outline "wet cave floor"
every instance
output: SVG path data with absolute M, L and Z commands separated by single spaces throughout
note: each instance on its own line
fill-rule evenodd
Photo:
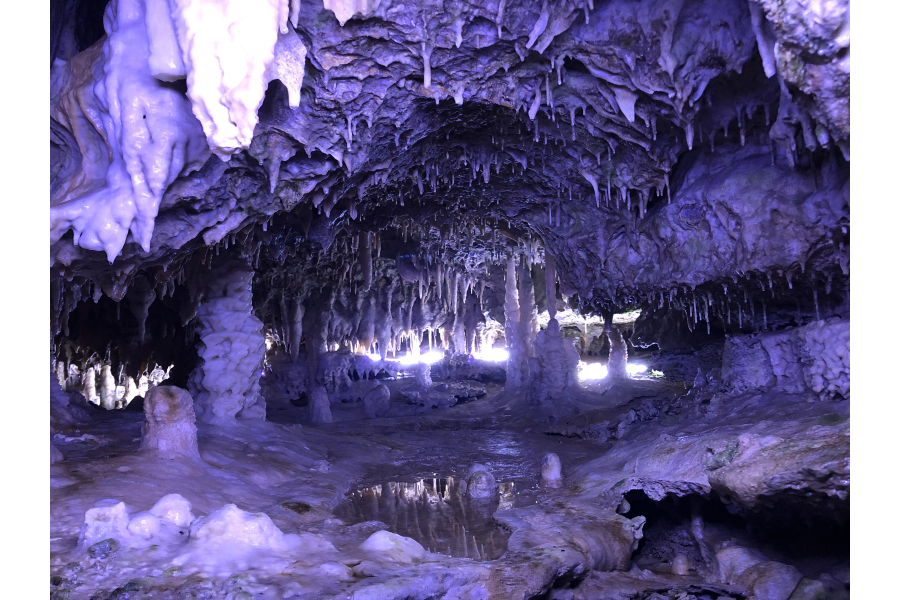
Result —
M 362 407 L 351 405 L 335 410 L 335 424 L 302 426 L 303 409 L 286 403 L 268 404 L 268 421 L 241 421 L 226 427 L 199 426 L 200 460 L 162 460 L 139 452 L 142 413 L 96 411 L 91 421 L 56 433 L 53 440 L 66 459 L 51 466 L 51 598 L 646 598 L 650 597 L 747 598 L 752 591 L 712 576 L 690 532 L 691 501 L 707 512 L 708 537 L 721 536 L 721 546 L 739 542 L 800 570 L 810 580 L 838 581 L 837 598 L 849 584 L 849 547 L 843 550 L 843 505 L 849 503 L 849 402 L 812 402 L 810 397 L 769 391 L 726 397 L 668 382 L 645 379 L 602 385 L 567 402 L 568 417 L 539 419 L 519 394 L 494 387 L 484 398 L 423 414 L 368 420 L 354 417 Z M 124 502 L 132 511 L 145 511 L 171 492 L 190 500 L 194 516 L 207 515 L 230 503 L 249 513 L 265 513 L 282 532 L 308 535 L 303 550 L 286 557 L 229 554 L 228 548 L 194 559 L 185 540 L 146 547 L 84 548 L 77 543 L 87 510 L 106 498 Z M 417 539 L 427 551 L 424 557 L 370 554 L 359 547 L 371 534 L 384 529 Z M 791 545 L 770 532 L 785 529 L 766 514 L 813 515 L 792 540 L 816 530 L 832 532 L 818 551 Z M 647 518 L 643 533 L 620 558 L 606 560 L 602 530 L 617 527 L 638 515 Z M 499 493 L 484 500 L 464 494 L 467 470 L 474 464 L 484 465 L 498 482 Z M 564 480 L 557 490 L 541 486 L 541 459 L 551 451 L 560 457 Z M 680 555 L 688 562 L 682 574 L 673 574 Z

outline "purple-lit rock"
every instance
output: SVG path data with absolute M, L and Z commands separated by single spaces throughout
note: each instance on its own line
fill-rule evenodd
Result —
M 849 596 L 850 252 L 849 1 L 743 0 L 484 1 L 202 0 L 52 0 L 50 82 L 51 598 L 123 597 L 422 598 L 793 598 Z

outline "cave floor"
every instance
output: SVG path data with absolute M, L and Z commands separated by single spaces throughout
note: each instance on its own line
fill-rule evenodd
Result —
M 140 452 L 141 412 L 96 412 L 91 422 L 57 432 L 54 441 L 66 459 L 51 466 L 51 596 L 59 598 L 511 598 L 551 597 L 620 598 L 645 597 L 652 590 L 679 590 L 696 598 L 743 597 L 747 589 L 704 582 L 698 566 L 682 577 L 665 572 L 668 567 L 603 573 L 628 566 L 604 566 L 577 540 L 609 525 L 604 519 L 628 520 L 614 513 L 626 492 L 640 489 L 651 499 L 713 492 L 751 510 L 777 505 L 783 495 L 806 498 L 811 508 L 833 500 L 849 502 L 849 401 L 825 403 L 774 391 L 725 397 L 664 382 L 643 380 L 596 387 L 568 401 L 568 416 L 537 420 L 520 394 L 495 390 L 479 400 L 423 414 L 368 420 L 352 418 L 359 407 L 338 408 L 333 425 L 301 426 L 302 409 L 269 403 L 269 421 L 239 421 L 231 427 L 198 426 L 201 461 L 156 459 Z M 403 484 L 462 478 L 473 463 L 485 464 L 506 492 L 505 515 L 530 514 L 529 536 L 516 535 L 522 519 L 499 519 L 511 546 L 504 557 L 488 561 L 431 553 L 419 560 L 365 554 L 358 545 L 387 524 L 371 520 L 342 521 L 334 514 L 351 491 L 379 486 L 386 491 L 394 481 Z M 77 544 L 86 511 L 103 499 L 123 501 L 132 511 L 147 511 L 160 497 L 175 492 L 190 500 L 194 516 L 206 515 L 231 502 L 244 511 L 266 513 L 282 532 L 312 534 L 303 555 L 277 560 L 270 556 L 188 558 L 188 541 L 146 548 L 124 548 L 105 556 L 92 556 Z M 824 566 L 842 578 L 843 558 L 792 558 L 783 552 L 770 558 L 792 562 L 811 578 Z M 564 485 L 558 489 L 540 488 L 540 461 L 547 452 L 557 453 L 563 466 Z M 579 532 L 557 540 L 554 519 L 564 514 Z M 496 502 L 481 509 L 483 524 L 498 507 Z M 553 539 L 552 551 L 533 540 Z

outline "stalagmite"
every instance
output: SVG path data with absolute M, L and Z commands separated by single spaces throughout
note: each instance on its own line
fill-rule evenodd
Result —
M 309 394 L 310 418 L 313 423 L 332 423 L 333 419 L 330 406 L 330 401 L 326 390 L 323 386 L 315 385 Z
M 83 392 L 87 401 L 95 405 L 99 405 L 100 402 L 99 397 L 96 391 L 96 374 L 97 370 L 95 366 L 92 365 L 85 370 L 83 377 Z
M 111 367 L 109 363 L 104 362 L 100 370 L 100 381 L 99 404 L 103 409 L 111 410 L 115 408 L 116 400 L 116 384 L 115 379 L 112 374 Z
M 543 457 L 541 465 L 541 486 L 549 488 L 558 488 L 562 484 L 561 463 L 558 455 L 554 453 L 548 453 Z
M 533 356 L 530 377 L 530 393 L 533 403 L 544 405 L 551 409 L 555 404 L 569 396 L 572 390 L 578 387 L 578 371 L 579 356 L 573 345 L 573 341 L 565 337 L 556 318 L 551 318 L 546 328 L 535 335 L 533 346 Z
M 363 399 L 364 411 L 368 418 L 376 418 L 386 416 L 390 410 L 390 405 L 391 393 L 387 386 L 379 382 L 367 393 Z M 320 422 L 329 422 L 327 421 L 317 421 Z
M 141 430 L 141 450 L 151 452 L 162 458 L 171 459 L 182 457 L 199 459 L 199 457 L 193 400 L 187 391 L 173 386 L 155 386 L 147 392 L 143 404 L 145 420 Z

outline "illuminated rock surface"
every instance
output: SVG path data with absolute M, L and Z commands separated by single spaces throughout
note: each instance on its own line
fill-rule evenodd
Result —
M 844 598 L 849 596 L 850 256 L 849 3 L 752 0 L 488 2 L 337 1 L 55 0 L 51 4 L 50 334 L 51 338 L 51 598 L 264 598 L 591 598 Z

